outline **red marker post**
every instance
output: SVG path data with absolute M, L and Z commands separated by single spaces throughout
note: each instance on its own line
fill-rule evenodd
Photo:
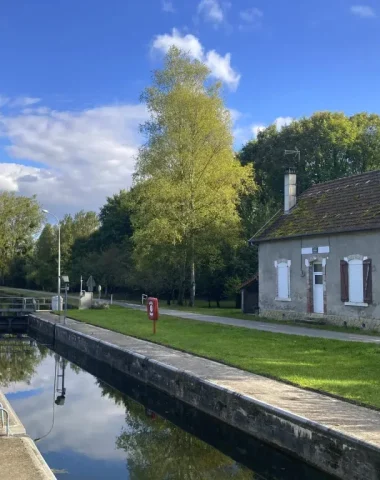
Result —
M 153 297 L 149 297 L 147 300 L 147 310 L 148 318 L 153 321 L 153 333 L 156 334 L 156 322 L 159 318 L 158 299 Z

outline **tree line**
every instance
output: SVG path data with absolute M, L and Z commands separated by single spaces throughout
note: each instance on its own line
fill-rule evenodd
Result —
M 235 297 L 239 284 L 257 272 L 257 250 L 248 246 L 247 240 L 283 206 L 283 171 L 290 166 L 296 168 L 298 194 L 316 183 L 380 168 L 380 116 L 363 112 L 352 116 L 334 112 L 321 112 L 299 119 L 280 129 L 271 125 L 246 144 L 238 153 L 234 152 L 230 112 L 224 105 L 220 83 L 210 82 L 208 67 L 173 47 L 166 56 L 163 69 L 153 72 L 152 85 L 143 92 L 142 100 L 147 106 L 151 118 L 140 127 L 145 141 L 138 154 L 132 189 L 118 192 L 108 199 L 98 213 L 81 211 L 73 215 L 65 215 L 61 222 L 62 272 L 70 275 L 73 287 L 79 287 L 80 275 L 86 279 L 90 274 L 108 293 L 122 292 L 137 296 L 143 292 L 183 304 L 186 300 L 192 305 L 196 296 L 220 303 L 221 299 Z M 57 226 L 46 224 L 41 231 L 44 216 L 36 199 L 3 192 L 0 196 L 0 281 L 6 285 L 54 290 L 56 283 L 57 259 Z M 299 151 L 299 155 L 284 155 L 285 150 Z

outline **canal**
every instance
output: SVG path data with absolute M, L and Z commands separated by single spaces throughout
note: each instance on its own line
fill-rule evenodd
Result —
M 71 480 L 90 479 L 173 480 L 221 480 L 228 479 L 295 480 L 299 479 L 326 480 L 330 477 L 190 407 L 159 391 L 124 376 L 110 368 L 62 345 L 50 346 L 25 336 L 13 337 L 3 336 L 0 342 L 0 388 L 5 394 L 57 478 Z

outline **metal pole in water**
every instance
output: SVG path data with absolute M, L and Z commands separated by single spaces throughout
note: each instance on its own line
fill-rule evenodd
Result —
M 65 301 L 64 318 L 64 322 L 62 323 L 66 324 L 67 308 L 67 296 L 68 286 L 66 283 L 65 288 Z

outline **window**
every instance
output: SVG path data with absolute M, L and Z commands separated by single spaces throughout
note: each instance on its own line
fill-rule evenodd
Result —
M 290 301 L 290 270 L 291 260 L 279 260 L 281 261 L 275 262 L 275 266 L 277 270 L 277 293 L 276 300 L 283 301 Z
M 359 255 L 353 255 L 341 261 L 341 298 L 343 302 L 348 305 L 366 306 L 370 303 L 372 303 L 372 261 L 366 257 L 363 257 Z

